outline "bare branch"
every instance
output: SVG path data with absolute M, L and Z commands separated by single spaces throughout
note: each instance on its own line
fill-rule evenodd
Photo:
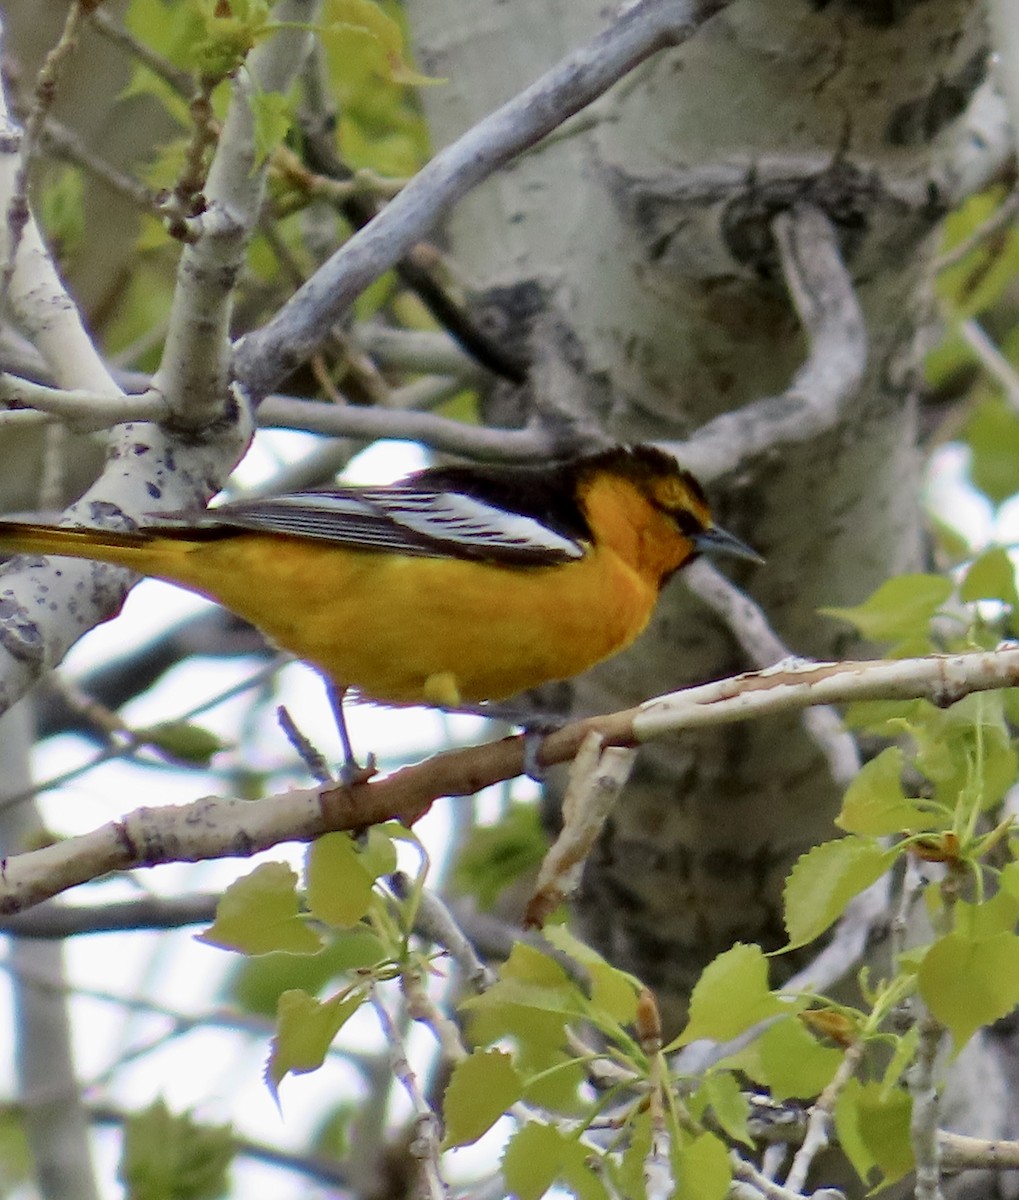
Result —
M 355 830 L 394 818 L 411 825 L 439 798 L 473 795 L 482 788 L 523 774 L 528 756 L 523 734 L 468 748 L 444 752 L 379 779 L 351 786 L 296 790 L 251 804 L 239 799 L 208 797 L 184 806 L 139 809 L 88 834 L 6 859 L 0 865 L 0 913 L 13 914 L 109 871 L 134 869 L 164 862 L 247 856 L 285 841 L 309 841 L 331 830 Z M 661 735 L 810 706 L 882 698 L 924 698 L 945 706 L 972 692 L 1019 685 L 1019 647 L 1011 645 L 995 651 L 892 661 L 782 664 L 777 668 L 691 688 L 618 713 L 579 721 L 545 737 L 536 757 L 541 768 L 572 760 L 589 731 L 599 732 L 606 745 L 631 747 Z
M 702 559 L 689 566 L 683 577 L 689 589 L 722 617 L 753 664 L 760 668 L 767 668 L 793 655 L 772 628 L 760 607 L 721 573 L 712 563 Z M 854 739 L 845 729 L 836 712 L 827 706 L 818 706 L 807 709 L 803 716 L 803 724 L 826 758 L 833 780 L 842 787 L 847 786 L 860 768 L 859 753 Z
M 526 909 L 525 924 L 528 928 L 541 927 L 552 912 L 578 888 L 584 863 L 594 847 L 608 817 L 633 768 L 636 751 L 617 747 L 605 747 L 599 733 L 590 731 L 573 760 L 562 806 L 563 825 L 555 842 L 545 856 Z
M 704 481 L 715 479 L 765 450 L 813 439 L 836 424 L 863 379 L 868 354 L 866 327 L 851 278 L 842 261 L 836 231 L 820 209 L 799 205 L 775 218 L 773 228 L 789 292 L 810 343 L 810 352 L 785 394 L 761 399 L 711 420 L 686 442 L 665 447 Z
M 277 396 L 264 400 L 258 411 L 259 426 L 300 429 L 336 437 L 377 438 L 399 438 L 418 441 L 433 448 L 482 461 L 531 461 L 556 455 L 560 448 L 554 436 L 537 428 L 507 429 L 471 425 L 435 414 L 391 408 L 332 405 Z M 449 395 L 460 389 L 461 383 L 455 379 L 442 381 L 442 387 Z
M 326 332 L 366 286 L 427 234 L 449 206 L 518 154 L 531 147 L 604 92 L 638 64 L 665 47 L 677 45 L 689 38 L 706 20 L 726 6 L 728 0 L 640 0 L 630 4 L 603 31 L 439 153 L 376 218 L 354 236 L 322 266 L 263 329 L 240 340 L 235 363 L 238 380 L 254 399 L 262 398 L 307 358 Z
M 273 12 L 283 28 L 255 48 L 245 69 L 234 74 L 232 100 L 209 172 L 205 190 L 208 206 L 195 221 L 196 239 L 183 247 L 171 308 L 163 358 L 152 385 L 166 396 L 176 427 L 192 431 L 205 428 L 227 413 L 227 385 L 230 349 L 229 324 L 235 286 L 263 200 L 267 165 L 258 163 L 252 102 L 256 92 L 288 90 L 308 49 L 310 36 L 307 27 L 315 10 L 315 0 L 284 0 Z

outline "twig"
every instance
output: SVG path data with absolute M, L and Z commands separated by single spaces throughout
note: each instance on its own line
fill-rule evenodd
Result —
M 935 259 L 933 265 L 934 270 L 939 273 L 954 267 L 971 255 L 978 248 L 1005 228 L 1019 213 L 1019 190 L 1013 190 L 1004 199 L 997 209 L 968 236 L 950 250 L 946 251 Z
M 453 376 L 467 382 L 476 382 L 484 378 L 484 373 L 470 357 L 445 333 L 401 329 L 373 322 L 364 324 L 355 324 L 350 331 L 352 339 L 384 369 Z
M 167 414 L 168 408 L 162 396 L 152 390 L 140 395 L 97 393 L 82 390 L 52 388 L 4 373 L 0 377 L 0 404 L 8 411 L 34 410 L 51 418 L 60 420 L 75 431 L 86 432 L 107 428 L 127 421 L 158 421 Z
M 147 896 L 130 900 L 97 905 L 68 905 L 57 902 L 47 902 L 27 912 L 10 917 L 0 917 L 0 930 L 11 936 L 44 939 L 57 939 L 103 933 L 145 930 L 168 930 L 213 921 L 220 895 L 216 893 L 196 894 L 171 897 Z
M 159 210 L 156 193 L 129 174 L 120 170 L 96 154 L 94 150 L 87 146 L 79 134 L 53 117 L 49 115 L 40 135 L 40 148 L 53 157 L 73 164 L 102 182 L 144 212 L 158 214 Z
M 263 201 L 267 164 L 258 162 L 252 101 L 257 92 L 287 91 L 296 77 L 309 43 L 308 25 L 316 8 L 314 0 L 282 0 L 273 11 L 282 28 L 252 51 L 244 70 L 235 72 L 231 102 L 205 184 L 205 210 L 196 218 L 180 257 L 162 359 L 152 385 L 166 395 L 174 428 L 191 434 L 231 415 L 228 388 L 230 360 L 230 318 L 235 287 Z M 202 142 L 209 131 L 205 121 Z
M 974 317 L 960 323 L 959 329 L 965 340 L 976 355 L 981 365 L 1002 388 L 1007 402 L 1014 411 L 1019 411 L 1019 375 Z
M 848 1047 L 834 1077 L 821 1093 L 811 1108 L 804 1139 L 795 1156 L 785 1181 L 785 1187 L 792 1193 L 802 1193 L 811 1164 L 818 1153 L 828 1146 L 831 1132 L 831 1116 L 838 1098 L 859 1066 L 866 1044 L 861 1040 Z
M 472 990 L 480 992 L 495 983 L 495 974 L 479 957 L 473 945 L 458 924 L 456 919 L 438 895 L 426 888 L 419 893 L 414 929 L 418 935 L 446 950 L 462 972 L 465 981 Z M 390 879 L 395 892 L 401 899 L 407 889 L 401 889 L 398 875 Z
M 87 9 L 81 0 L 73 0 L 67 12 L 59 39 L 48 52 L 36 78 L 33 100 L 25 121 L 20 156 L 6 210 L 8 242 L 0 292 L 5 302 L 10 292 L 23 235 L 32 220 L 28 200 L 28 178 L 32 157 L 48 115 L 56 98 L 57 86 L 64 66 L 77 45 L 79 31 Z
M 709 421 L 687 441 L 666 446 L 705 482 L 727 473 L 756 454 L 813 439 L 834 426 L 861 384 L 868 354 L 866 326 L 852 280 L 842 261 L 836 230 L 821 210 L 802 204 L 776 217 L 773 226 L 787 287 L 810 344 L 809 353 L 786 392 L 779 396 L 761 399 Z
M 3 796 L 0 800 L 0 812 L 16 806 L 45 792 L 61 786 L 85 774 L 103 763 L 127 756 L 152 743 L 152 732 L 143 730 L 137 733 L 129 729 L 124 729 L 124 739 L 120 744 L 108 746 L 85 763 L 34 784 L 30 788 Z M 263 684 L 293 659 L 288 655 L 278 655 L 249 677 L 201 702 L 175 718 L 177 723 L 186 723 L 202 713 Z
M 421 1200 L 447 1200 L 448 1192 L 441 1176 L 440 1155 L 439 1118 L 427 1103 L 409 1062 L 403 1037 L 382 1001 L 377 989 L 372 988 L 371 1003 L 377 1015 L 390 1052 L 390 1060 L 393 1072 L 402 1085 L 410 1100 L 414 1114 L 415 1134 L 408 1151 L 419 1165 L 421 1189 L 414 1195 Z
M 726 6 L 727 0 L 639 0 L 626 6 L 610 25 L 523 91 L 437 154 L 367 227 L 357 232 L 295 295 L 263 329 L 244 338 L 238 346 L 236 364 L 238 380 L 253 399 L 262 398 L 306 359 L 324 334 L 366 286 L 427 234 L 450 205 L 498 169 L 562 124 L 652 54 L 685 41 L 709 18 Z
M 931 1015 L 923 1015 L 919 1021 L 920 1038 L 914 1059 L 907 1076 L 913 1103 L 910 1125 L 911 1140 L 915 1159 L 915 1200 L 942 1200 L 940 1152 L 938 1124 L 941 1108 L 936 1079 L 936 1065 L 938 1053 L 946 1032 L 945 1027 Z
M 967 1136 L 952 1132 L 940 1131 L 938 1135 L 941 1166 L 946 1171 L 953 1171 L 978 1168 L 1004 1170 L 1019 1170 L 1019 1141 L 989 1140 Z
M 181 97 L 188 98 L 195 92 L 194 78 L 186 71 L 177 67 L 135 36 L 101 7 L 96 6 L 90 15 L 94 27 L 112 43 L 118 46 L 151 71 Z
M 258 422 L 261 427 L 295 428 L 336 437 L 377 438 L 397 438 L 418 441 L 435 449 L 484 461 L 531 461 L 556 455 L 561 448 L 553 435 L 535 427 L 513 430 L 471 425 L 435 414 L 374 407 L 338 406 L 281 397 L 269 397 L 258 409 Z M 449 395 L 460 388 L 460 381 L 450 380 L 445 385 Z

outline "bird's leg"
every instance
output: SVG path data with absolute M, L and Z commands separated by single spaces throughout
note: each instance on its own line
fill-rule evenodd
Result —
M 340 781 L 347 787 L 366 782 L 376 773 L 375 754 L 369 753 L 365 766 L 358 763 L 354 755 L 343 708 L 343 701 L 348 687 L 338 685 L 330 678 L 323 676 L 328 697 L 340 737 L 344 758 L 340 773 Z
M 524 740 L 524 770 L 526 775 L 537 783 L 544 782 L 545 772 L 539 761 L 540 750 L 545 736 L 563 727 L 570 718 L 564 715 L 530 711 L 500 702 L 485 702 L 475 705 L 440 706 L 444 712 L 481 716 L 488 719 L 504 721 L 521 729 Z

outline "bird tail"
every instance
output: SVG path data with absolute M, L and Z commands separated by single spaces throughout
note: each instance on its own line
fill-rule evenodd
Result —
M 0 552 L 52 555 L 88 559 L 107 562 L 145 573 L 152 561 L 159 539 L 146 532 L 125 532 L 89 527 L 62 527 L 9 520 L 0 520 Z

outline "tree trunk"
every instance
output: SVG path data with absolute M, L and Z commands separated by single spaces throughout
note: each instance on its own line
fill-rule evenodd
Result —
M 527 347 L 539 366 L 527 414 L 552 423 L 601 424 L 616 438 L 686 441 L 692 465 L 707 477 L 720 520 L 766 556 L 764 567 L 737 564 L 728 573 L 752 593 L 793 652 L 827 659 L 857 651 L 844 626 L 817 614 L 820 606 L 858 603 L 888 576 L 922 566 L 917 409 L 919 347 L 931 321 L 929 275 L 943 214 L 998 167 L 1002 128 L 982 88 L 989 62 L 981 5 L 964 0 L 901 3 L 756 0 L 730 6 L 680 48 L 657 55 L 559 133 L 466 198 L 447 221 L 449 247 L 494 328 Z M 585 936 L 656 989 L 671 1029 L 681 1020 L 689 988 L 706 962 L 740 938 L 782 945 L 781 887 L 792 862 L 812 844 L 837 834 L 831 822 L 840 792 L 820 751 L 795 717 L 728 726 L 646 748 L 586 876 L 579 910 Z M 601 26 L 604 8 L 595 0 L 551 4 L 476 0 L 467 24 L 446 6 L 407 0 L 421 69 L 451 82 L 423 93 L 436 143 L 442 146 Z M 808 348 L 785 285 L 773 236 L 775 215 L 805 202 L 823 212 L 834 229 L 863 314 L 868 349 L 862 379 L 825 426 L 766 440 L 755 435 L 763 397 L 784 393 L 769 411 L 804 400 L 792 382 Z M 575 709 L 608 710 L 748 665 L 721 622 L 677 582 L 635 650 L 577 680 L 571 692 Z M 751 407 L 721 457 L 699 454 L 696 431 L 720 414 Z M 515 400 L 496 394 L 491 407 L 504 421 Z

